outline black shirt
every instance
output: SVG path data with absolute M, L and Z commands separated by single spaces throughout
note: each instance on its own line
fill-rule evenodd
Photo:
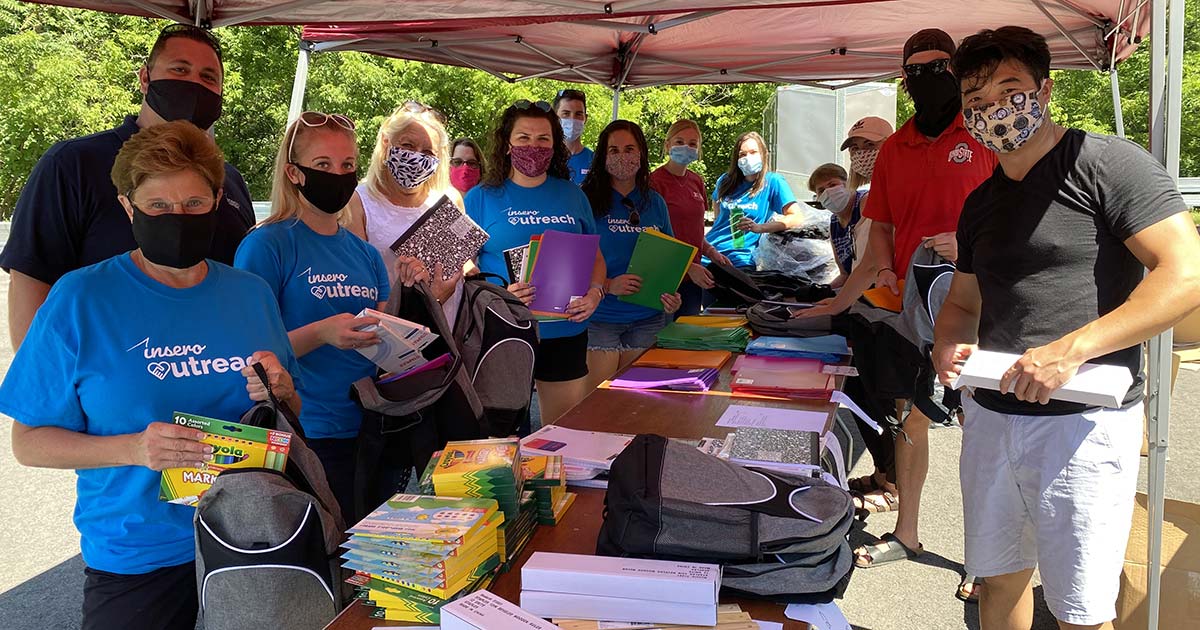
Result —
M 0 256 L 0 268 L 10 272 L 15 270 L 51 285 L 69 271 L 90 265 L 136 248 L 129 218 L 117 197 L 117 192 L 111 180 L 111 171 L 117 154 L 123 143 L 139 130 L 134 116 L 128 116 L 120 127 L 92 135 L 59 142 L 50 148 L 36 164 L 16 204 L 9 238 Z M 255 220 L 248 189 L 239 172 L 226 162 L 224 192 L 217 209 L 217 229 L 210 258 L 231 265 L 238 245 Z
M 1188 209 L 1169 174 L 1147 151 L 1127 140 L 1071 129 L 1019 182 L 1009 179 L 1000 167 L 966 199 L 958 227 L 959 271 L 977 276 L 982 299 L 979 329 L 979 348 L 1018 354 L 1056 340 L 1122 305 L 1144 276 L 1144 268 L 1123 242 L 1143 229 Z M 1089 410 L 1082 404 L 1052 400 L 1047 405 L 1023 402 L 1012 395 L 978 388 L 974 399 L 986 408 L 1001 413 L 1020 415 L 1067 415 Z M 1127 407 L 1143 397 L 1142 354 L 1140 344 L 1099 357 L 1091 362 L 1126 366 L 1136 378 L 1123 402 Z

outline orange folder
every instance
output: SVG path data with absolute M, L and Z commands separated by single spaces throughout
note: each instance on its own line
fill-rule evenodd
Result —
M 708 368 L 719 369 L 733 356 L 729 351 L 711 350 L 703 351 L 654 348 L 647 351 L 634 361 L 634 365 L 648 367 L 677 368 Z
M 872 306 L 890 311 L 899 313 L 902 309 L 902 296 L 904 292 L 904 280 L 898 282 L 900 295 L 893 294 L 890 288 L 883 286 L 876 287 L 865 291 L 863 295 Z

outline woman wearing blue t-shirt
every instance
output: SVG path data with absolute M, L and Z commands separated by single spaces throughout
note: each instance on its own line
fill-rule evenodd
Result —
M 729 169 L 718 178 L 712 197 L 716 219 L 705 238 L 735 266 L 741 268 L 753 268 L 755 264 L 754 256 L 761 234 L 778 232 L 791 228 L 803 219 L 797 211 L 795 196 L 782 175 L 770 171 L 770 156 L 762 137 L 757 132 L 747 132 L 740 135 L 734 146 Z M 780 220 L 772 219 L 776 215 L 780 215 Z
M 588 323 L 588 379 L 593 388 L 608 379 L 656 342 L 656 334 L 666 325 L 666 315 L 677 311 L 682 301 L 678 292 L 660 295 L 662 310 L 620 301 L 617 297 L 639 293 L 642 278 L 626 272 L 640 233 L 648 229 L 654 229 L 673 236 L 667 205 L 662 197 L 651 188 L 647 146 L 643 130 L 633 122 L 619 119 L 609 124 L 601 133 L 592 166 L 581 187 L 588 198 L 600 232 L 600 247 L 607 268 L 606 295 Z
M 306 403 L 300 417 L 309 445 L 320 458 L 332 490 L 348 523 L 358 520 L 353 510 L 356 439 L 363 416 L 349 394 L 352 382 L 376 374 L 376 366 L 355 349 L 379 343 L 377 333 L 361 330 L 378 322 L 374 317 L 356 317 L 364 308 L 381 309 L 386 305 L 390 286 L 385 265 L 378 251 L 338 223 L 357 185 L 357 146 L 353 122 L 341 115 L 305 112 L 288 127 L 277 155 L 272 193 L 272 212 L 263 224 L 249 233 L 237 251 L 234 265 L 263 277 L 278 299 L 284 323 L 302 371 L 300 391 Z
M 508 278 L 509 273 L 503 252 L 529 244 L 531 237 L 551 229 L 567 232 L 596 234 L 596 226 L 587 198 L 570 180 L 567 165 L 568 156 L 559 120 L 547 102 L 522 100 L 505 109 L 492 139 L 486 178 L 483 183 L 470 190 L 465 199 L 466 213 L 491 236 L 479 254 L 477 266 L 483 272 Z M 606 274 L 603 256 L 597 252 L 591 290 L 568 306 L 566 320 L 540 322 L 539 329 L 540 344 L 536 355 L 535 379 L 543 423 L 550 423 L 587 396 L 587 321 L 603 297 L 602 289 Z M 523 282 L 509 284 L 508 290 L 528 304 L 533 298 L 536 287 Z
M 225 172 L 223 155 L 204 132 L 185 120 L 142 129 L 125 142 L 115 159 L 111 177 L 131 222 L 137 249 L 62 276 L 41 306 L 0 387 L 0 412 L 12 417 L 12 449 L 17 461 L 28 466 L 77 470 L 77 496 L 74 514 L 85 566 L 82 628 L 89 630 L 118 628 L 193 630 L 198 610 L 195 576 L 194 507 L 158 500 L 161 471 L 167 468 L 203 466 L 212 459 L 212 447 L 199 442 L 204 433 L 172 423 L 174 411 L 236 421 L 267 392 L 250 366 L 259 362 L 267 369 L 272 390 L 296 410 L 300 407 L 291 378 L 281 364 L 295 370 L 295 360 L 273 296 L 261 279 L 205 258 L 213 238 Z

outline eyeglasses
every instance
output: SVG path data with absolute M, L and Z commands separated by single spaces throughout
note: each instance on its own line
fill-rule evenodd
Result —
M 573 100 L 577 100 L 586 102 L 586 95 L 581 90 L 573 89 L 562 89 L 557 92 L 556 100 L 562 99 Z
M 431 115 L 440 123 L 446 125 L 446 117 L 438 110 L 418 101 L 410 100 L 405 102 L 402 107 L 407 111 L 414 114 L 422 114 L 427 113 Z
M 469 160 L 465 160 L 458 158 L 452 158 L 450 161 L 450 165 L 453 167 L 461 166 L 465 164 L 473 168 L 479 168 L 481 164 L 479 160 L 473 159 Z
M 543 101 L 530 101 L 525 99 L 521 99 L 513 103 L 512 107 L 525 112 L 531 108 L 536 108 L 544 112 L 549 113 L 552 109 L 550 103 Z
M 627 198 L 623 198 L 621 201 L 622 205 L 629 211 L 629 225 L 636 227 L 640 226 L 640 213 L 631 199 Z
M 917 64 L 909 64 L 902 66 L 905 74 L 909 77 L 914 77 L 919 76 L 927 71 L 931 74 L 940 74 L 947 71 L 950 63 L 950 59 L 938 59 L 930 62 Z
M 204 214 L 213 208 L 215 199 L 211 197 L 193 197 L 183 201 L 173 202 L 161 199 L 153 199 L 143 206 L 154 212 L 145 212 L 142 207 L 134 204 L 131 196 L 127 195 L 134 208 L 146 214 L 158 215 L 171 213 L 176 205 L 186 214 Z
M 305 111 L 300 114 L 297 120 L 307 127 L 312 128 L 321 127 L 327 125 L 331 122 L 349 131 L 355 131 L 356 127 L 354 122 L 349 118 L 340 114 L 329 114 L 313 111 Z M 295 138 L 298 130 L 298 126 L 293 129 L 290 140 L 287 155 L 290 162 L 292 158 Z

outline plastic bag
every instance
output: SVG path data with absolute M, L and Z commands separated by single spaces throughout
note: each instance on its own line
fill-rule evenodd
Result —
M 804 219 L 800 226 L 786 231 L 765 235 L 760 240 L 755 256 L 757 269 L 776 271 L 808 280 L 816 284 L 828 284 L 838 277 L 839 272 L 829 237 L 829 228 L 832 214 L 828 211 L 809 207 L 805 204 L 800 204 Z

